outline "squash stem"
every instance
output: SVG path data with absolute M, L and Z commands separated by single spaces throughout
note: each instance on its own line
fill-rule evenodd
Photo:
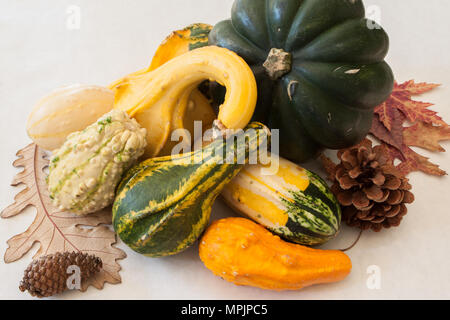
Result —
M 340 249 L 339 251 L 344 252 L 348 251 L 354 247 L 355 247 L 355 246 L 359 241 L 364 230 L 361 229 L 357 238 L 353 243 L 352 245 L 344 249 Z
M 292 55 L 286 52 L 282 49 L 272 48 L 269 53 L 267 58 L 263 65 L 267 73 L 272 80 L 276 80 L 280 78 L 291 71 L 292 65 Z

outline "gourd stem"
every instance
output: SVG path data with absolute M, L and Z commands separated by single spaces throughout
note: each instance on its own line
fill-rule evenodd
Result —
M 355 246 L 359 241 L 364 230 L 361 229 L 357 238 L 353 243 L 352 245 L 344 249 L 340 249 L 339 251 L 344 252 L 348 251 L 354 247 L 355 247 Z

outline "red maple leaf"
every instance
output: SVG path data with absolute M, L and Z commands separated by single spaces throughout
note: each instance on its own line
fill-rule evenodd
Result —
M 430 175 L 443 176 L 447 174 L 446 172 L 439 168 L 439 166 L 429 161 L 429 158 L 423 156 L 417 153 L 407 146 L 403 145 L 401 151 L 395 148 L 387 145 L 388 154 L 391 158 L 392 162 L 393 161 L 398 158 L 401 162 L 397 165 L 397 169 L 402 173 L 406 175 L 412 172 L 421 171 L 425 173 Z
M 409 147 L 414 146 L 422 148 L 432 151 L 445 151 L 439 143 L 441 141 L 450 140 L 450 128 L 446 122 L 433 111 L 428 108 L 434 104 L 412 100 L 412 97 L 429 91 L 439 86 L 438 84 L 419 83 L 415 83 L 413 79 L 401 84 L 395 83 L 392 95 L 382 104 L 375 109 L 375 113 L 371 131 L 371 135 L 378 139 L 385 146 L 388 153 L 392 160 L 400 159 L 400 164 L 396 167 L 405 174 L 416 171 L 421 171 L 431 175 L 436 175 L 441 176 L 447 174 L 439 166 L 429 161 L 429 159 L 417 153 Z M 404 126 L 405 121 L 410 121 L 413 125 L 409 127 Z
M 431 84 L 423 82 L 424 83 L 417 83 L 416 84 L 414 80 L 411 80 L 407 81 L 402 84 L 395 83 L 395 87 L 393 92 L 405 92 L 409 93 L 410 97 L 414 95 L 419 95 L 427 92 L 430 91 L 435 88 L 440 86 L 440 84 Z
M 404 142 L 407 146 L 413 146 L 422 148 L 430 151 L 437 152 L 445 152 L 445 149 L 438 143 L 441 141 L 450 140 L 450 126 L 436 126 L 420 122 L 419 122 L 412 126 L 404 128 L 403 132 L 403 136 Z
M 431 90 L 439 86 L 438 84 L 419 83 L 415 84 L 414 80 L 411 80 L 399 85 L 397 82 L 395 82 L 393 91 L 389 99 L 375 109 L 375 113 L 379 116 L 380 120 L 389 131 L 391 131 L 394 124 L 393 123 L 397 118 L 395 114 L 395 110 L 402 112 L 405 117 L 404 120 L 408 120 L 413 123 L 417 121 L 420 121 L 431 124 L 444 125 L 448 125 L 437 114 L 437 112 L 427 109 L 434 104 L 412 100 L 412 96 L 422 94 Z
M 393 118 L 388 122 L 392 123 L 391 129 L 388 129 L 384 124 L 378 115 L 374 115 L 372 126 L 370 133 L 376 137 L 383 142 L 396 148 L 401 149 L 403 142 L 403 128 L 404 116 L 398 111 L 394 109 L 393 112 Z

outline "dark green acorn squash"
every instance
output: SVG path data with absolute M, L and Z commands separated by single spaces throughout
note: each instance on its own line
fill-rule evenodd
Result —
M 384 60 L 389 48 L 389 39 L 384 30 L 374 22 L 366 19 L 364 6 L 361 0 L 236 0 L 232 9 L 232 18 L 217 24 L 208 36 L 210 44 L 224 47 L 234 51 L 247 61 L 255 74 L 258 84 L 258 104 L 254 120 L 263 122 L 273 129 L 280 129 L 280 154 L 289 159 L 300 162 L 313 158 L 324 148 L 339 149 L 357 144 L 366 136 L 371 126 L 374 108 L 388 98 L 392 91 L 394 79 L 391 69 Z

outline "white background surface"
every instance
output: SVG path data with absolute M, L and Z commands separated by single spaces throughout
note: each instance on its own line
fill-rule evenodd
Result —
M 194 22 L 215 23 L 230 16 L 231 0 L 0 0 L 0 190 L 0 209 L 10 204 L 16 191 L 9 184 L 17 170 L 12 167 L 16 151 L 30 142 L 25 131 L 26 118 L 36 101 L 54 88 L 73 83 L 106 85 L 124 75 L 147 66 L 159 43 L 172 31 Z M 66 299 L 319 299 L 351 299 L 450 298 L 450 256 L 449 249 L 450 219 L 450 177 L 437 178 L 415 173 L 410 176 L 417 199 L 399 228 L 378 233 L 365 233 L 356 248 L 348 252 L 353 262 L 352 274 L 345 280 L 336 284 L 316 286 L 299 291 L 279 293 L 235 286 L 212 275 L 199 260 L 196 246 L 177 256 L 161 259 L 150 259 L 134 253 L 121 243 L 119 247 L 127 252 L 128 258 L 121 261 L 123 283 L 119 285 L 108 285 L 101 291 L 91 288 L 84 294 L 72 292 L 60 296 Z M 381 8 L 381 22 L 391 37 L 391 47 L 388 60 L 400 82 L 411 79 L 444 84 L 441 88 L 423 96 L 422 100 L 436 103 L 435 109 L 449 122 L 450 118 L 450 12 L 450 1 L 444 0 L 365 0 L 366 6 L 377 5 Z M 29 299 L 28 295 L 18 291 L 18 284 L 37 247 L 18 262 L 6 265 L 3 260 L 7 239 L 25 230 L 34 218 L 33 208 L 10 220 L 0 220 L 0 299 Z M 67 9 L 71 4 L 81 7 L 81 28 L 77 30 L 66 29 Z M 346 247 L 355 237 L 358 231 L 344 227 L 338 238 L 327 245 L 328 249 Z M 381 290 L 369 290 L 366 284 L 368 277 L 367 268 L 372 265 L 380 266 L 381 273 Z M 425 154 L 441 165 L 443 169 L 450 172 L 450 154 Z M 213 219 L 233 214 L 218 200 L 213 211 Z M 450 143 L 443 145 L 449 150 Z

